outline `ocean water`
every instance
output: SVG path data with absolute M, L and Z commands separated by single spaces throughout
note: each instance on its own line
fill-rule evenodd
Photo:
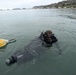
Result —
M 7 39 L 16 38 L 17 41 L 15 43 L 11 43 L 6 46 L 5 47 L 0 49 L 0 75 L 34 75 L 76 75 L 76 41 L 76 9 L 49 9 L 35 10 L 31 9 L 33 10 L 14 10 L 4 11 L 0 11 L 0 38 Z M 40 35 L 41 32 L 48 30 L 48 29 L 53 31 L 53 32 L 58 39 L 58 47 L 57 44 L 52 44 L 54 45 L 50 48 L 42 48 L 40 47 L 36 48 L 37 50 L 44 51 L 41 55 L 36 58 L 34 58 L 29 61 L 22 63 L 19 64 L 17 63 L 10 66 L 7 66 L 5 63 L 6 59 L 10 57 L 12 55 L 17 51 L 20 50 L 24 50 L 22 49 L 32 41 L 30 40 L 32 40 L 39 35 Z M 37 46 L 39 44 L 34 45 L 33 47 Z M 59 53 L 61 49 L 61 54 L 59 54 Z

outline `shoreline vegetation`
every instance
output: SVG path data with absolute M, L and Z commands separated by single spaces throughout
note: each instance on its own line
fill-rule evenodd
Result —
M 60 2 L 47 5 L 35 6 L 34 5 L 33 9 L 45 9 L 58 8 L 76 8 L 76 3 L 68 1 L 62 1 Z
M 0 11 L 13 10 L 21 10 L 34 9 L 47 9 L 58 8 L 56 9 L 63 8 L 76 8 L 76 2 L 64 1 L 62 1 L 60 2 L 47 5 L 35 6 L 31 8 L 19 8 L 7 9 L 0 9 Z

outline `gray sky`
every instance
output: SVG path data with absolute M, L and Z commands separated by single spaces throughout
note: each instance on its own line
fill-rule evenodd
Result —
M 0 0 L 0 9 L 13 8 L 18 8 L 16 7 L 25 8 L 32 8 L 34 6 L 40 5 L 44 5 L 53 3 L 58 2 L 63 0 Z

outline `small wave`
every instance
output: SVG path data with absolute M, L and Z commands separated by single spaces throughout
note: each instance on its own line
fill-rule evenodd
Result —
M 60 15 L 60 16 L 71 19 L 76 19 L 76 16 L 74 15 Z

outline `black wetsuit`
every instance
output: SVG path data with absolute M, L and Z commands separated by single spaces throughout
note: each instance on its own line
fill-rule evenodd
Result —
M 43 54 L 41 53 L 45 53 L 46 49 L 45 51 L 46 48 L 45 47 L 47 47 L 45 44 L 44 47 L 42 46 L 43 42 L 44 42 L 48 45 L 48 43 L 50 48 L 54 42 L 57 42 L 57 38 L 53 35 L 49 38 L 53 39 L 49 42 L 49 40 L 48 42 L 46 37 L 44 40 L 44 36 L 41 32 L 41 35 L 37 37 L 33 40 L 27 45 L 23 48 L 21 48 L 21 49 L 16 51 L 11 57 L 7 59 L 6 64 L 9 66 L 17 62 L 20 63 L 18 64 L 24 63 L 34 58 L 34 57 L 38 57 L 39 56 Z
M 22 48 L 16 51 L 11 57 L 7 59 L 6 63 L 9 67 L 10 66 L 15 63 L 17 62 L 19 64 L 26 63 L 28 61 L 33 60 L 31 59 L 36 58 L 41 55 L 42 55 L 42 52 L 43 54 L 46 50 L 45 51 L 46 48 L 42 46 L 42 42 L 44 42 L 40 39 L 38 38 L 40 37 L 36 37 L 36 38 L 32 40 L 29 44 Z

